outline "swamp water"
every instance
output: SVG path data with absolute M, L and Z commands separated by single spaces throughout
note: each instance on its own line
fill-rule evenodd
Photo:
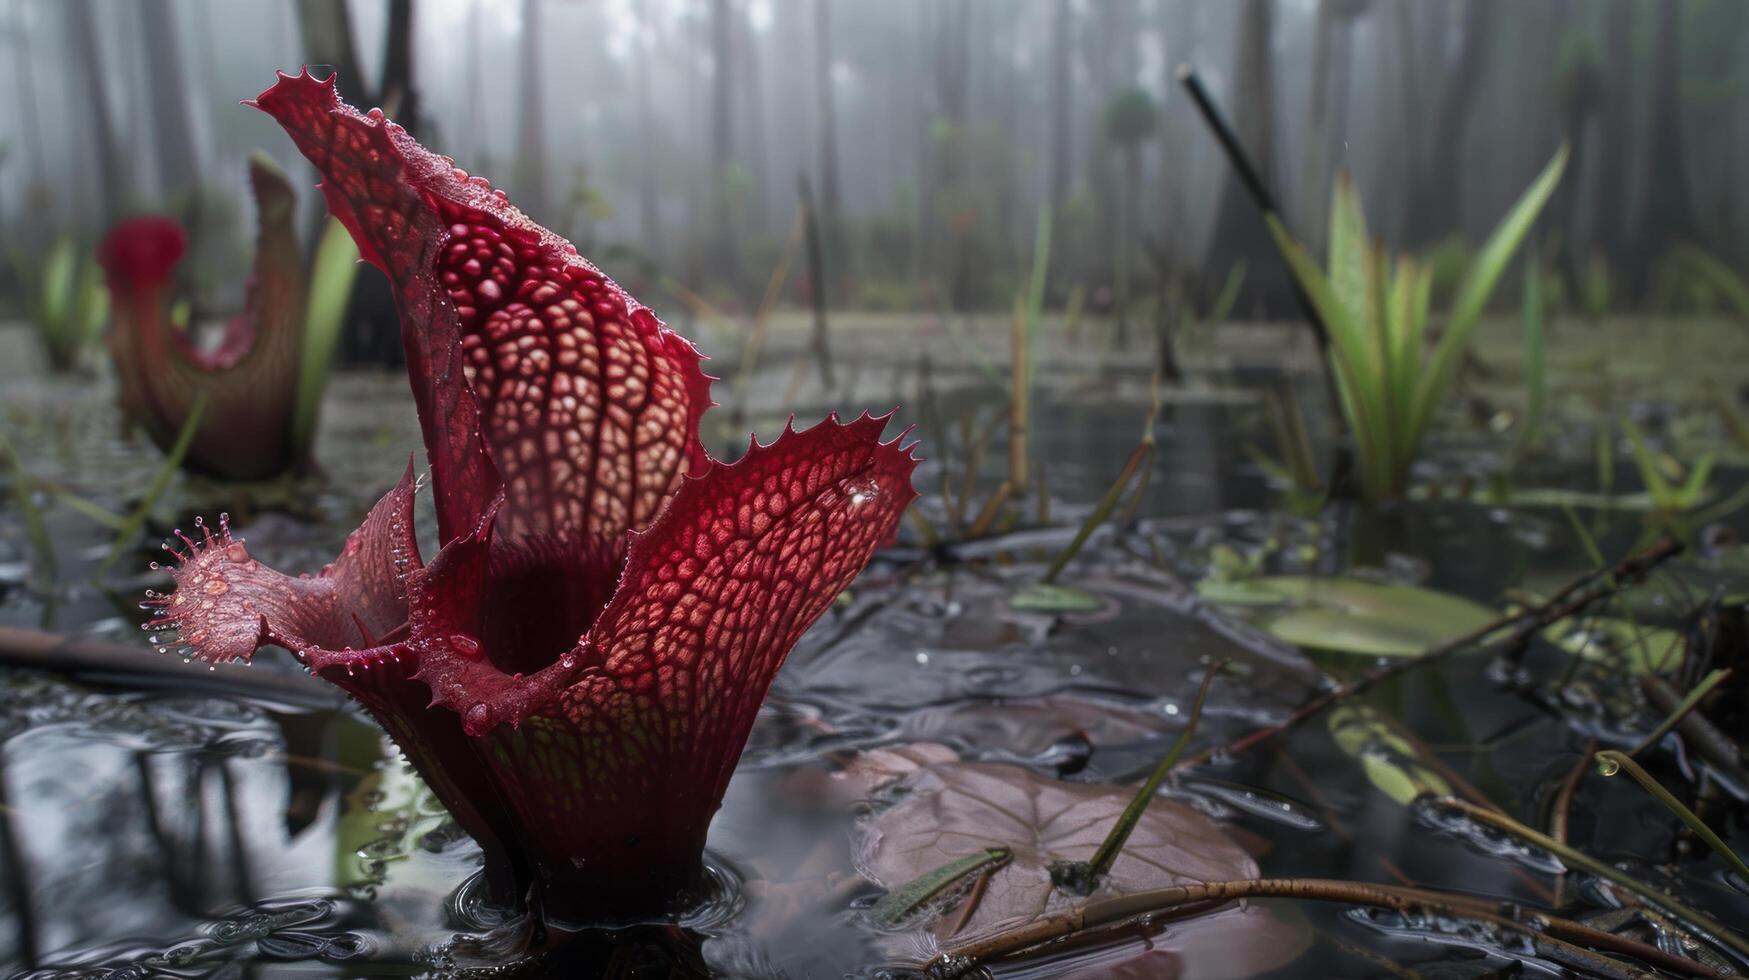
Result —
M 1313 521 L 1288 516 L 1246 455 L 1245 400 L 1219 391 L 1167 405 L 1142 516 L 1101 529 L 1062 580 L 1098 598 L 1079 612 L 1028 611 L 1009 602 L 1062 547 L 1134 445 L 1147 399 L 1145 377 L 1118 361 L 1041 378 L 1034 450 L 1046 463 L 1055 527 L 1017 529 L 933 555 L 910 525 L 788 658 L 711 831 L 711 874 L 695 909 L 677 921 L 582 933 L 531 957 L 532 924 L 498 921 L 469 884 L 479 858 L 369 721 L 281 654 L 210 672 L 149 651 L 136 604 L 145 589 L 165 587 L 142 547 L 123 552 L 100 589 L 88 583 L 109 552 L 108 534 L 64 506 L 46 506 L 59 571 L 34 560 L 17 509 L 0 512 L 0 625 L 46 629 L 138 649 L 138 667 L 113 656 L 47 672 L 16 656 L 0 675 L 0 959 L 26 977 L 871 975 L 914 968 L 935 951 L 927 914 L 878 929 L 867 911 L 883 889 L 866 879 L 897 852 L 1012 847 L 1017 865 L 1071 839 L 1098 840 L 1128 795 L 1182 731 L 1204 671 L 1225 657 L 1234 664 L 1213 686 L 1194 745 L 1217 746 L 1285 717 L 1329 675 L 1349 675 L 1373 662 L 1350 657 L 1318 662 L 1202 602 L 1190 584 L 1239 555 L 1274 573 L 1339 573 L 1357 562 L 1494 606 L 1508 587 L 1552 588 L 1590 565 L 1561 512 L 1430 502 L 1381 517 L 1335 506 Z M 1558 885 L 1550 857 L 1382 793 L 1319 717 L 1236 757 L 1217 756 L 1171 779 L 1160 795 L 1219 822 L 1225 836 L 1137 835 L 1130 850 L 1169 883 L 1257 863 L 1263 876 L 1398 881 L 1548 907 L 1558 886 L 1578 917 L 1598 906 L 1578 878 Z M 1194 916 L 1136 922 L 988 968 L 995 976 L 1304 977 L 1561 975 L 1510 935 L 1441 919 L 1274 898 Z M 1548 685 L 1510 692 L 1489 679 L 1485 654 L 1411 670 L 1361 700 L 1406 725 L 1463 779 L 1526 823 L 1546 827 L 1551 798 L 1588 739 L 1628 745 L 1639 736 L 1607 688 L 1609 665 L 1579 666 L 1563 703 Z M 253 553 L 276 569 L 319 569 L 419 444 L 401 376 L 354 373 L 336 379 L 317 450 L 324 477 L 250 493 L 180 481 L 160 513 L 230 513 Z M 123 511 L 151 480 L 159 459 L 143 440 L 120 439 L 107 385 L 14 376 L 0 401 L 8 433 L 33 475 Z M 1749 894 L 1710 856 L 1686 859 L 1676 879 L 1654 866 L 1670 854 L 1674 820 L 1629 783 L 1589 776 L 1578 785 L 1570 839 L 1731 924 L 1749 921 Z M 966 368 L 938 371 L 917 482 L 936 527 L 945 526 L 941 466 L 958 494 L 968 454 L 958 430 L 994 424 L 1000 398 Z M 904 402 L 907 422 L 921 415 L 909 364 L 872 369 L 848 404 Z M 969 913 L 949 894 L 940 923 L 1043 906 L 1050 896 L 992 886 Z M 1624 554 L 1641 529 L 1633 514 L 1596 520 L 1605 553 Z M 1550 682 L 1569 661 L 1540 643 L 1524 666 Z M 974 511 L 1007 463 L 996 444 L 985 450 Z M 1433 473 L 1465 472 L 1468 451 L 1460 437 L 1441 449 Z M 1698 591 L 1741 578 L 1717 567 L 1684 570 Z M 782 417 L 756 400 L 744 424 L 770 437 Z M 726 449 L 729 408 L 706 417 Z M 1596 479 L 1572 466 L 1552 475 L 1570 486 Z M 804 425 L 829 406 L 798 405 Z M 0 331 L 16 354 L 21 331 Z

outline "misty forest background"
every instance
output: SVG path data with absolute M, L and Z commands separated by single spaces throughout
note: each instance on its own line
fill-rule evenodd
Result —
M 1661 258 L 1674 242 L 1694 242 L 1739 269 L 1749 260 L 1749 3 L 1730 0 L 589 0 L 3 0 L 0 19 L 7 96 L 0 98 L 0 236 L 27 253 L 68 232 L 90 243 L 116 218 L 146 209 L 179 213 L 196 238 L 187 286 L 208 306 L 240 302 L 252 236 L 245 177 L 249 150 L 265 147 L 306 188 L 315 177 L 270 120 L 235 104 L 268 86 L 274 67 L 334 66 L 352 103 L 383 106 L 424 141 L 505 189 L 526 212 L 562 234 L 673 322 L 687 317 L 678 286 L 731 313 L 753 307 L 795 224 L 804 175 L 825 229 L 827 298 L 833 307 L 904 312 L 1005 309 L 1026 278 L 1040 209 L 1054 215 L 1048 304 L 1082 288 L 1095 311 L 1173 289 L 1207 298 L 1240 260 L 1248 270 L 1236 316 L 1291 316 L 1285 278 L 1262 224 L 1174 77 L 1179 63 L 1196 66 L 1268 177 L 1297 236 L 1321 243 L 1334 172 L 1351 170 L 1376 232 L 1394 248 L 1433 252 L 1482 237 L 1563 140 L 1575 159 L 1542 227 L 1536 253 L 1571 295 L 1607 287 L 1612 306 L 1651 308 L 1683 302 L 1660 284 Z M 355 360 L 398 347 L 389 330 L 360 330 L 349 344 Z M 790 301 L 807 301 L 816 285 L 804 274 L 790 278 Z M 313 190 L 302 199 L 313 226 L 322 208 Z

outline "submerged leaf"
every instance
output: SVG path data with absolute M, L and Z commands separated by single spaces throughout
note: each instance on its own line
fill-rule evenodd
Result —
M 1452 787 L 1445 778 L 1420 763 L 1414 746 L 1394 730 L 1389 722 L 1368 706 L 1351 704 L 1335 709 L 1328 718 L 1327 725 L 1332 738 L 1343 752 L 1359 761 L 1369 781 L 1389 798 L 1405 807 L 1423 795 L 1444 796 L 1452 794 Z

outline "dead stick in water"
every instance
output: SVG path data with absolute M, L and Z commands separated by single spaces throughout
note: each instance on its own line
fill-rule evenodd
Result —
M 1475 821 L 1548 851 L 1567 866 L 1605 880 L 1630 892 L 1650 906 L 1679 921 L 1691 931 L 1715 943 L 1729 948 L 1745 963 L 1749 963 L 1749 939 L 1731 930 L 1711 917 L 1599 860 L 1551 838 L 1505 815 L 1484 809 L 1459 799 L 1446 798 L 1438 802 L 1446 807 L 1460 812 Z
M 211 689 L 313 707 L 336 707 L 345 701 L 335 688 L 303 674 L 227 663 L 210 665 L 212 670 L 197 670 L 167 655 L 103 640 L 0 625 L 0 664 L 62 673 L 103 683 L 151 678 L 168 686 Z
M 1542 954 L 1610 977 L 1649 978 L 1648 972 L 1574 944 L 1579 943 L 1634 957 L 1660 968 L 1691 976 L 1712 977 L 1725 975 L 1702 964 L 1644 944 L 1545 913 L 1464 896 L 1403 887 L 1328 879 L 1254 879 L 1174 886 L 1093 901 L 1035 919 L 1019 927 L 944 946 L 927 968 L 947 972 L 995 960 L 1087 930 L 1112 925 L 1146 914 L 1158 914 L 1193 904 L 1217 903 L 1250 898 L 1280 898 L 1327 901 L 1381 908 L 1406 914 L 1423 911 L 1478 920 L 1528 937 Z

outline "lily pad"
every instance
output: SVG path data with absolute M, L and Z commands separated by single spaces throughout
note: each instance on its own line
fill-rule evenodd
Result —
M 1025 611 L 1055 613 L 1077 613 L 1096 612 L 1106 607 L 1108 601 L 1093 593 L 1080 588 L 1043 583 L 1035 583 L 1025 587 L 1009 598 L 1011 608 Z
M 986 890 L 955 939 L 965 939 L 1006 929 L 1087 900 L 1056 891 L 1048 868 L 1057 861 L 1089 861 L 1131 796 L 1134 788 L 1061 782 L 1009 765 L 954 763 L 919 768 L 897 784 L 898 801 L 860 824 L 855 858 L 865 877 L 892 889 L 980 850 L 1006 848 L 1012 859 L 991 874 Z M 1218 824 L 1185 805 L 1157 798 L 1148 807 L 1093 899 L 1194 882 L 1246 879 L 1258 876 L 1257 863 Z M 1213 915 L 1177 920 L 1170 927 L 1181 943 L 1195 936 L 1199 921 L 1219 919 L 1219 935 L 1231 939 L 1236 931 L 1259 940 L 1255 948 L 1269 951 L 1266 961 L 1227 965 L 1216 972 L 1227 976 L 1268 970 L 1291 961 L 1305 948 L 1306 939 L 1291 940 L 1292 930 L 1263 907 L 1248 902 Z M 960 912 L 935 919 L 937 939 L 946 939 Z
M 1199 595 L 1206 601 L 1225 606 L 1274 606 L 1286 604 L 1291 600 L 1288 595 L 1264 585 L 1257 579 L 1231 579 L 1210 578 L 1197 582 L 1196 589 Z
M 1350 577 L 1274 576 L 1250 580 L 1247 587 L 1251 596 L 1278 595 L 1289 608 L 1279 612 L 1258 611 L 1259 623 L 1281 640 L 1307 648 L 1372 656 L 1412 657 L 1485 626 L 1498 618 L 1494 610 L 1468 599 L 1410 585 L 1374 582 Z

